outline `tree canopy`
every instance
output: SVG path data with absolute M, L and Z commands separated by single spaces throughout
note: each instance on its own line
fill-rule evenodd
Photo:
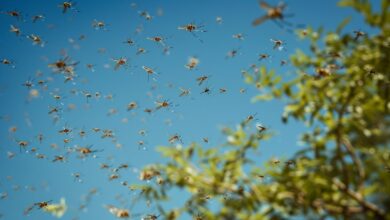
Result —
M 272 137 L 272 132 L 249 117 L 235 128 L 225 128 L 226 142 L 218 146 L 205 148 L 198 143 L 193 143 L 188 146 L 159 147 L 161 154 L 168 159 L 166 163 L 153 164 L 144 168 L 140 175 L 145 184 L 131 186 L 135 189 L 141 189 L 143 198 L 155 202 L 165 219 L 179 219 L 183 215 L 191 215 L 195 219 L 283 219 L 303 216 L 307 218 L 324 219 L 329 217 L 339 219 L 390 219 L 390 152 L 389 148 L 390 132 L 390 73 L 390 1 L 382 0 L 380 10 L 374 10 L 368 0 L 344 0 L 339 2 L 340 6 L 353 8 L 364 17 L 366 23 L 376 32 L 368 34 L 359 30 L 351 33 L 343 30 L 349 19 L 342 22 L 336 30 L 325 30 L 321 28 L 308 28 L 296 31 L 297 36 L 311 43 L 308 52 L 297 50 L 291 57 L 295 75 L 290 79 L 282 78 L 283 73 L 277 73 L 260 65 L 243 73 L 247 83 L 256 87 L 259 93 L 255 100 L 262 101 L 278 99 L 285 104 L 284 112 L 281 118 L 286 124 L 291 118 L 306 125 L 310 129 L 300 137 L 305 147 L 289 159 L 270 158 L 266 164 L 260 164 L 253 156 L 257 152 L 267 150 L 258 148 L 262 141 Z M 186 202 L 171 208 L 163 204 L 172 198 L 174 190 L 179 190 Z

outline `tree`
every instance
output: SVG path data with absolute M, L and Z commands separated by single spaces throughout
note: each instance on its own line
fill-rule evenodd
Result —
M 251 157 L 261 141 L 271 136 L 266 128 L 259 126 L 254 130 L 251 117 L 244 121 L 235 129 L 227 128 L 223 130 L 227 137 L 226 143 L 212 148 L 204 149 L 196 142 L 186 147 L 162 147 L 158 149 L 169 159 L 166 163 L 150 165 L 141 172 L 140 179 L 149 181 L 139 186 L 142 190 L 142 196 L 157 203 L 160 211 L 166 219 L 177 219 L 186 212 L 195 219 L 283 219 L 295 216 L 303 216 L 307 218 L 324 219 L 328 217 L 348 219 L 390 219 L 390 157 L 389 143 L 390 137 L 390 72 L 390 1 L 382 0 L 379 13 L 372 10 L 369 0 L 343 0 L 338 5 L 352 7 L 362 15 L 368 25 L 375 29 L 376 34 L 369 36 L 363 32 L 344 33 L 343 28 L 348 22 L 348 18 L 334 31 L 326 32 L 320 28 L 316 30 L 309 28 L 297 32 L 300 37 L 310 41 L 310 53 L 299 50 L 290 58 L 296 69 L 296 76 L 291 80 L 282 79 L 279 75 L 262 67 L 255 71 L 244 73 L 246 82 L 255 86 L 260 90 L 256 100 L 280 99 L 286 103 L 282 119 L 286 124 L 291 117 L 307 125 L 310 131 L 301 135 L 306 147 L 284 162 L 273 158 L 264 166 L 257 164 Z M 186 204 L 170 209 L 163 206 L 164 202 L 170 198 L 172 190 L 179 190 L 187 193 Z

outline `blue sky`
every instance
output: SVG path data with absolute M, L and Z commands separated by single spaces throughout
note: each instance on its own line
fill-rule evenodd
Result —
M 286 78 L 295 73 L 291 65 L 279 66 L 280 59 L 286 59 L 298 48 L 305 48 L 307 44 L 298 40 L 296 36 L 281 29 L 272 22 L 267 22 L 257 27 L 251 27 L 252 20 L 264 13 L 255 0 L 199 1 L 176 0 L 116 1 L 77 1 L 76 10 L 63 14 L 58 6 L 61 1 L 39 0 L 35 1 L 4 1 L 0 3 L 0 11 L 19 10 L 24 18 L 19 20 L 1 13 L 0 26 L 0 59 L 10 59 L 15 67 L 0 64 L 0 115 L 4 119 L 0 123 L 0 193 L 7 193 L 8 197 L 0 200 L 0 212 L 4 219 L 23 219 L 23 209 L 35 202 L 49 200 L 57 201 L 64 196 L 70 208 L 63 219 L 115 219 L 102 205 L 107 204 L 122 206 L 115 198 L 119 193 L 128 200 L 132 195 L 120 181 L 137 182 L 138 175 L 137 170 L 147 164 L 164 161 L 154 150 L 154 146 L 169 145 L 168 138 L 177 133 L 181 135 L 184 145 L 196 141 L 201 142 L 203 137 L 208 137 L 210 141 L 205 147 L 221 144 L 225 140 L 219 130 L 224 126 L 234 127 L 249 115 L 257 113 L 257 120 L 278 133 L 275 137 L 261 145 L 261 155 L 257 156 L 260 163 L 272 157 L 287 157 L 302 147 L 297 144 L 299 133 L 306 129 L 292 120 L 284 126 L 280 119 L 284 103 L 276 101 L 251 103 L 251 99 L 258 92 L 242 80 L 241 71 L 257 61 L 259 53 L 270 53 L 271 59 L 261 63 Z M 288 13 L 295 14 L 289 21 L 314 27 L 323 26 L 327 29 L 333 29 L 347 16 L 352 16 L 352 22 L 346 27 L 346 32 L 365 28 L 361 18 L 350 9 L 338 8 L 335 1 L 312 1 L 296 0 L 288 2 Z M 62 58 L 61 50 L 65 50 L 72 60 L 81 62 L 76 66 L 77 76 L 73 82 L 64 83 L 64 78 L 59 74 L 54 74 L 47 65 Z M 70 154 L 66 163 L 51 163 L 54 155 L 66 155 L 66 147 L 92 145 L 94 149 L 103 150 L 92 157 L 81 159 L 74 153 Z M 131 169 L 119 171 L 120 180 L 107 181 L 111 172 L 98 168 L 102 162 L 115 167 L 127 162 Z M 11 25 L 18 26 L 24 35 L 37 34 L 46 42 L 44 46 L 34 45 L 24 36 L 17 36 L 9 31 Z M 192 22 L 204 25 L 205 33 L 197 33 L 198 38 L 176 27 Z M 94 196 L 86 211 L 78 211 L 78 206 L 82 204 L 81 195 L 85 194 L 92 188 L 97 188 L 99 193 Z M 150 115 L 144 112 L 144 108 L 154 108 L 156 100 L 169 100 L 173 106 L 168 110 L 159 110 Z M 102 139 L 90 129 L 95 128 L 112 129 L 118 142 L 114 143 L 109 139 Z M 25 140 L 29 142 L 28 150 L 34 147 L 48 159 L 38 160 L 33 152 L 20 151 L 16 140 Z M 145 38 L 163 35 L 166 45 L 172 46 L 169 56 L 162 54 L 162 46 Z M 124 56 L 131 62 L 127 69 L 113 70 L 113 60 Z M 33 79 L 34 87 L 40 94 L 38 98 L 28 99 L 29 89 L 21 85 L 28 79 Z M 58 122 L 54 123 L 48 112 L 50 106 L 60 106 L 62 110 Z M 198 68 L 190 71 L 184 67 L 190 56 L 196 56 L 200 61 Z M 49 214 L 34 210 L 26 219 L 53 219 Z M 273 50 L 271 39 L 280 39 L 286 42 L 286 50 Z M 153 68 L 158 74 L 155 80 L 149 79 L 143 69 L 143 65 Z M 106 30 L 95 30 L 91 25 L 95 19 L 107 23 Z M 210 79 L 201 86 L 197 85 L 196 78 L 202 75 L 211 75 Z M 139 108 L 133 111 L 126 111 L 126 105 L 132 101 L 138 102 Z M 179 97 L 180 87 L 189 88 L 192 93 L 187 97 Z M 31 22 L 31 16 L 41 13 L 46 17 L 44 21 Z M 103 97 L 86 99 L 82 92 L 99 93 Z M 74 131 L 68 136 L 57 133 L 66 125 Z M 140 11 L 148 11 L 152 16 L 152 20 L 148 21 L 138 15 Z M 40 79 L 49 80 L 47 90 L 43 90 L 37 83 Z M 226 58 L 226 53 L 238 48 L 239 54 L 233 58 Z M 77 172 L 81 173 L 82 183 L 75 181 L 71 174 Z M 242 33 L 246 38 L 242 41 L 232 38 L 233 34 Z M 123 43 L 127 38 L 132 38 L 137 46 L 129 46 Z M 136 55 L 137 47 L 144 47 L 148 52 L 141 55 Z M 206 85 L 212 89 L 212 94 L 200 94 Z M 86 138 L 79 138 L 78 133 L 81 128 L 87 131 Z M 107 117 L 107 112 L 114 107 L 119 113 Z M 146 150 L 138 148 L 138 141 L 145 141 Z M 60 102 L 53 99 L 54 93 L 64 97 Z M 36 137 L 41 132 L 45 139 L 40 144 Z M 94 64 L 95 73 L 88 70 L 86 64 Z M 218 15 L 223 18 L 223 24 L 217 24 L 215 20 Z M 219 94 L 219 88 L 227 88 L 227 94 Z M 7 152 L 14 152 L 16 156 L 8 160 Z M 146 137 L 137 134 L 142 129 L 147 131 Z M 68 110 L 68 104 L 75 104 L 76 110 Z M 144 212 L 141 204 L 133 212 Z M 107 100 L 103 96 L 113 94 L 113 100 Z M 10 134 L 9 129 L 16 126 L 18 131 Z M 62 142 L 65 137 L 72 140 L 66 145 Z M 142 26 L 143 31 L 135 34 L 135 29 Z M 99 48 L 106 48 L 106 53 L 98 53 Z M 42 72 L 42 77 L 36 77 L 37 70 Z M 49 146 L 54 143 L 58 145 L 58 150 Z M 81 35 L 87 36 L 84 40 L 78 40 Z M 77 94 L 71 94 L 70 90 L 77 90 Z M 268 1 L 275 6 L 278 1 Z M 242 95 L 239 89 L 247 89 Z M 132 2 L 136 3 L 137 7 L 131 7 Z M 36 191 L 28 190 L 32 185 Z

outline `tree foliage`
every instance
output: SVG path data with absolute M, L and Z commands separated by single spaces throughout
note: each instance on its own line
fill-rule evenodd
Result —
M 330 217 L 338 219 L 390 219 L 390 157 L 389 143 L 390 137 L 390 122 L 389 118 L 390 100 L 390 1 L 382 0 L 380 11 L 374 11 L 368 0 L 343 0 L 338 5 L 352 7 L 363 16 L 366 22 L 376 33 L 368 34 L 358 31 L 346 34 L 343 29 L 348 23 L 348 18 L 334 31 L 325 32 L 322 28 L 316 29 L 310 28 L 296 31 L 301 38 L 310 42 L 309 53 L 298 49 L 290 60 L 297 71 L 292 80 L 281 79 L 281 75 L 262 67 L 254 71 L 245 73 L 245 81 L 259 89 L 259 94 L 254 100 L 268 100 L 279 99 L 286 103 L 282 119 L 286 123 L 293 118 L 309 127 L 309 132 L 301 134 L 305 147 L 291 158 L 282 161 L 273 158 L 264 166 L 251 159 L 258 150 L 258 145 L 265 139 L 270 138 L 271 134 L 265 128 L 255 128 L 249 118 L 234 129 L 227 128 L 222 131 L 226 134 L 226 143 L 210 148 L 203 148 L 200 144 L 194 143 L 186 147 L 164 147 L 158 148 L 168 162 L 149 166 L 142 171 L 140 178 L 149 182 L 142 185 L 143 196 L 147 199 L 155 202 L 166 219 L 179 219 L 185 212 L 195 219 L 285 219 L 294 216 L 304 216 L 317 219 Z M 171 190 L 179 190 L 186 202 L 170 209 L 162 204 L 172 197 Z

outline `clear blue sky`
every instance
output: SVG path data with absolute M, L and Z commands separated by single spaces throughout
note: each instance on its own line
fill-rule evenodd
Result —
M 295 72 L 290 64 L 280 68 L 280 59 L 286 59 L 298 48 L 308 46 L 294 35 L 279 28 L 271 21 L 255 28 L 251 26 L 252 20 L 264 13 L 255 0 L 218 0 L 214 1 L 204 0 L 194 1 L 184 0 L 106 1 L 78 0 L 75 8 L 80 12 L 70 11 L 63 15 L 58 5 L 62 2 L 49 0 L 0 2 L 0 11 L 19 10 L 24 18 L 19 20 L 4 14 L 0 14 L 0 59 L 6 58 L 14 62 L 15 68 L 0 64 L 0 116 L 10 119 L 0 121 L 0 193 L 7 193 L 8 197 L 0 201 L 0 212 L 4 219 L 22 219 L 24 209 L 33 203 L 48 200 L 58 202 L 61 197 L 66 197 L 69 209 L 63 219 L 115 219 L 110 213 L 103 208 L 103 204 L 122 205 L 114 198 L 120 194 L 129 201 L 132 193 L 119 183 L 123 181 L 138 182 L 138 173 L 131 171 L 147 164 L 164 161 L 153 149 L 159 145 L 169 145 L 168 137 L 176 133 L 180 134 L 185 145 L 195 141 L 201 142 L 203 137 L 208 137 L 210 141 L 205 147 L 221 144 L 225 138 L 219 133 L 222 126 L 234 126 L 251 114 L 256 114 L 258 121 L 277 132 L 277 136 L 261 145 L 261 154 L 257 159 L 264 162 L 272 156 L 285 158 L 301 148 L 297 143 L 299 133 L 306 129 L 290 120 L 289 125 L 282 125 L 280 118 L 283 108 L 282 102 L 265 102 L 251 103 L 251 99 L 258 92 L 244 83 L 240 71 L 257 62 L 258 53 L 270 53 L 271 59 L 262 63 L 269 68 L 273 68 L 285 78 Z M 362 21 L 351 9 L 338 8 L 335 1 L 318 1 L 295 0 L 287 2 L 288 12 L 296 15 L 288 21 L 315 27 L 323 26 L 328 29 L 333 29 L 347 16 L 352 16 L 352 22 L 347 26 L 346 32 L 364 28 Z M 76 67 L 77 79 L 67 84 L 61 74 L 54 74 L 47 65 L 61 58 L 62 48 L 75 61 L 81 61 Z M 66 163 L 51 163 L 54 155 L 66 155 L 63 140 L 66 136 L 72 140 L 65 147 L 93 145 L 93 149 L 104 150 L 96 153 L 96 158 L 79 159 L 76 153 L 70 154 Z M 106 163 L 114 167 L 126 162 L 132 169 L 119 171 L 120 180 L 108 181 L 109 170 L 99 170 L 100 163 Z M 45 46 L 32 45 L 31 40 L 10 32 L 10 24 L 19 27 L 24 35 L 37 34 L 46 42 Z M 189 33 L 176 29 L 180 26 L 191 22 L 204 25 L 205 33 L 196 33 L 203 43 Z M 143 108 L 155 108 L 155 101 L 169 99 L 174 106 L 168 111 L 160 110 L 150 115 L 143 112 Z M 122 147 L 118 149 L 110 139 L 101 139 L 100 135 L 90 130 L 95 127 L 112 130 Z M 98 194 L 93 198 L 86 211 L 78 211 L 78 206 L 82 204 L 81 196 L 94 187 L 98 189 Z M 29 142 L 28 150 L 35 147 L 49 158 L 40 160 L 31 152 L 20 151 L 16 140 L 25 140 Z M 166 44 L 171 46 L 170 55 L 163 55 L 161 46 L 145 38 L 154 36 L 166 37 Z M 124 56 L 130 60 L 130 68 L 114 71 L 112 59 Z M 29 89 L 21 85 L 31 78 L 40 94 L 39 98 L 28 100 Z M 63 110 L 56 124 L 48 114 L 49 106 L 63 105 Z M 189 71 L 184 66 L 190 56 L 197 56 L 201 62 L 196 70 Z M 55 218 L 36 209 L 26 218 L 43 220 Z M 286 41 L 286 50 L 280 51 L 272 49 L 271 38 Z M 154 68 L 159 74 L 155 81 L 147 78 L 142 65 Z M 86 100 L 82 91 L 100 92 L 103 98 Z M 91 26 L 94 19 L 107 23 L 106 30 L 96 30 Z M 197 85 L 196 78 L 202 75 L 211 75 L 210 79 L 201 86 Z M 179 97 L 179 87 L 192 89 L 189 97 Z M 132 101 L 136 101 L 140 107 L 128 113 L 125 106 Z M 47 84 L 48 90 L 42 90 L 38 84 L 38 80 L 52 78 Z M 148 22 L 137 12 L 147 10 L 154 18 Z M 31 23 L 31 16 L 42 13 L 47 19 Z M 57 133 L 66 125 L 74 131 L 68 136 Z M 239 54 L 234 58 L 226 58 L 226 54 L 233 49 L 239 49 Z M 77 172 L 81 173 L 82 183 L 75 182 L 71 174 Z M 149 51 L 139 56 L 135 53 L 138 45 Z M 240 32 L 246 37 L 242 42 L 231 37 Z M 213 89 L 210 95 L 200 93 L 206 85 Z M 139 150 L 137 142 L 143 140 L 148 150 Z M 130 46 L 123 43 L 128 38 L 134 39 L 136 46 Z M 77 133 L 82 128 L 88 132 L 85 138 L 80 138 Z M 118 113 L 109 117 L 106 113 L 112 108 L 118 109 Z M 53 100 L 53 93 L 65 98 L 60 102 Z M 40 132 L 45 136 L 41 144 L 36 137 Z M 133 212 L 142 212 L 148 210 L 140 205 Z M 76 110 L 67 110 L 68 104 L 76 104 Z M 215 22 L 217 15 L 223 18 L 222 25 Z M 88 63 L 95 65 L 93 73 L 86 67 Z M 7 151 L 17 154 L 11 159 L 7 159 Z M 114 100 L 108 100 L 103 97 L 109 94 L 114 94 Z M 137 133 L 142 128 L 148 133 L 143 137 Z M 223 87 L 228 90 L 226 94 L 219 94 L 218 90 Z M 16 133 L 9 133 L 9 127 L 17 126 Z M 141 24 L 144 30 L 139 34 L 134 32 Z M 106 48 L 106 53 L 98 53 L 98 48 Z M 53 142 L 59 146 L 57 150 L 50 147 Z M 44 74 L 40 77 L 34 76 L 38 70 Z M 239 93 L 240 88 L 248 89 L 244 94 Z M 78 90 L 78 95 L 70 94 L 73 89 Z M 85 40 L 79 40 L 80 35 L 86 35 Z M 35 191 L 28 190 L 30 186 L 36 187 Z M 132 2 L 137 3 L 135 8 L 130 7 Z M 157 15 L 160 8 L 163 12 L 162 16 Z M 74 39 L 75 43 L 70 43 L 69 38 Z M 151 91 L 153 84 L 158 87 Z M 268 1 L 275 5 L 278 1 Z M 128 121 L 123 123 L 125 117 Z

